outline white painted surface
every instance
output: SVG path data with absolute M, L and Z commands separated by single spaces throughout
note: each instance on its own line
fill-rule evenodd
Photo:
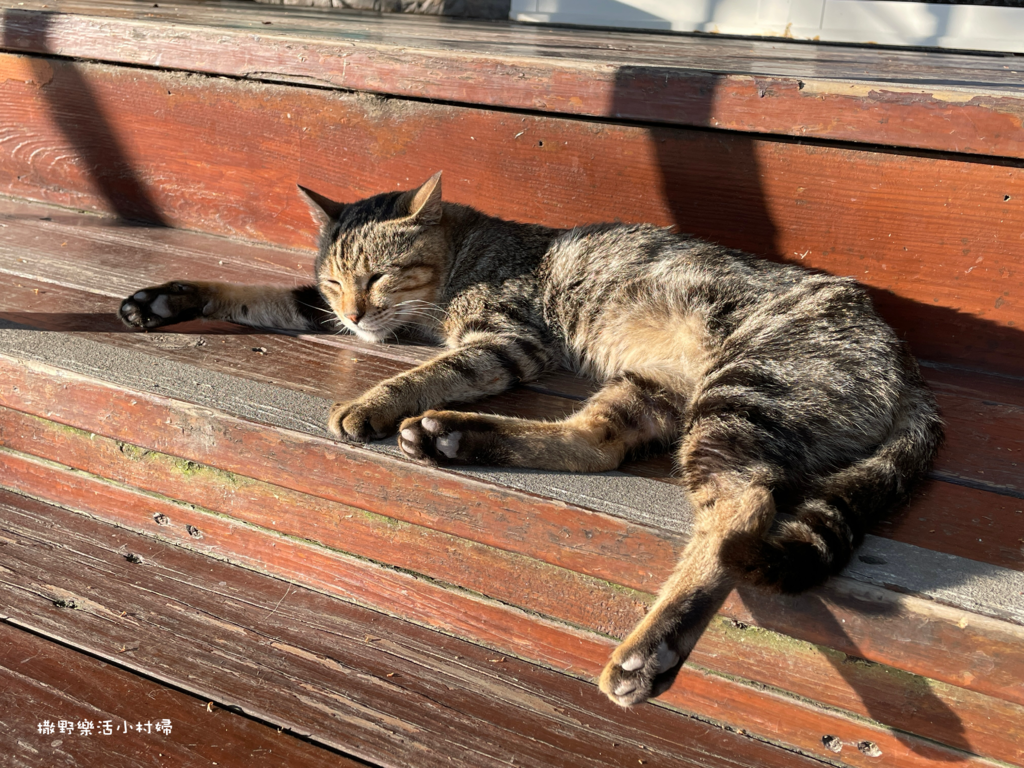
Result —
M 796 39 L 1014 52 L 1024 53 L 1024 8 L 901 2 L 890 0 L 513 0 L 510 17 L 518 21 L 754 36 L 785 37 Z

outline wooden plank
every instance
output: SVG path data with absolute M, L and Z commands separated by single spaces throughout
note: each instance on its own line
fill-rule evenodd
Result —
M 457 535 L 484 536 L 465 522 L 463 503 L 476 508 L 497 489 L 554 499 L 554 503 L 590 509 L 604 516 L 596 527 L 603 531 L 630 524 L 659 527 L 672 540 L 688 532 L 692 511 L 683 490 L 624 475 L 581 476 L 562 473 L 520 473 L 491 468 L 436 471 L 414 466 L 399 456 L 393 445 L 346 446 L 348 458 L 372 469 L 376 481 L 366 484 L 362 478 L 336 477 L 337 443 L 323 440 L 323 417 L 328 401 L 199 368 L 110 348 L 87 339 L 22 330 L 0 331 L 7 354 L 33 361 L 31 368 L 50 371 L 48 381 L 97 377 L 127 388 L 129 392 L 156 391 L 204 407 L 197 410 L 184 403 L 185 423 L 181 434 L 167 435 L 166 417 L 151 425 L 137 424 L 127 415 L 138 407 L 139 399 L 122 391 L 96 390 L 101 401 L 78 404 L 84 411 L 109 409 L 108 395 L 119 401 L 116 414 L 106 414 L 99 431 L 123 437 L 116 429 L 137 430 L 139 437 L 133 441 L 160 450 L 163 440 L 181 441 L 173 453 L 249 475 L 258 463 L 260 476 L 279 484 L 318 488 L 314 493 L 341 493 L 337 500 L 359 499 L 353 503 L 415 522 L 431 517 L 445 527 L 456 517 Z M 900 589 L 967 610 L 1016 622 L 1024 622 L 1016 590 L 1024 587 L 1018 574 L 981 563 L 954 559 L 918 548 L 870 537 L 846 571 L 859 581 Z M 190 436 L 211 427 L 193 423 L 206 409 L 241 416 L 247 430 L 254 430 L 252 421 L 281 428 L 290 436 L 289 461 L 284 463 L 280 439 L 260 431 L 243 439 L 262 448 L 253 452 L 232 441 L 230 427 L 216 430 L 226 438 L 219 447 L 205 437 L 197 450 Z M 512 533 L 505 546 L 522 547 L 522 536 L 508 518 L 490 507 L 483 512 L 497 531 Z M 387 466 L 409 478 L 411 486 L 395 491 L 386 489 L 391 478 Z M 288 466 L 314 466 L 320 477 L 296 480 Z M 624 570 L 642 580 L 652 574 L 632 559 Z M 587 560 L 555 548 L 548 556 L 558 565 L 566 559 Z M 565 533 L 561 523 L 546 517 L 542 527 L 554 526 L 555 542 Z M 441 478 L 461 491 L 437 492 Z M 88 418 L 74 409 L 59 420 Z M 19 386 L 11 390 L 12 401 L 24 399 Z M 421 507 L 427 498 L 436 509 L 426 514 Z M 582 563 L 582 568 L 600 567 L 609 557 L 595 563 Z M 584 536 L 595 536 L 590 523 L 584 523 Z M 44 415 L 57 413 L 48 401 Z
M 341 398 L 356 396 L 367 385 L 395 374 L 432 353 L 427 349 L 393 347 L 386 350 L 400 359 L 379 358 L 380 349 L 349 339 L 350 358 L 311 340 L 263 334 L 232 339 L 216 337 L 236 325 L 185 323 L 168 333 L 128 334 L 109 310 L 111 302 L 105 298 L 23 278 L 8 279 L 7 288 L 0 298 L 0 317 L 49 330 L 114 332 L 109 336 L 95 337 L 116 346 L 123 346 L 302 391 Z M 1024 410 L 1015 387 L 1001 387 L 1001 380 L 985 381 L 983 388 L 971 384 L 978 378 L 961 372 L 925 369 L 949 423 L 947 442 L 936 465 L 944 477 L 1024 494 L 1024 481 L 1019 470 L 1024 438 Z M 1018 527 L 1021 504 L 1018 499 L 944 483 L 923 486 L 918 502 L 905 513 L 876 527 L 875 534 L 940 551 L 1019 570 L 1024 566 L 1024 552 L 1018 542 L 998 533 Z M 549 395 L 512 393 L 479 406 L 493 412 L 554 418 L 571 409 L 574 404 Z M 627 463 L 623 471 L 660 480 L 672 478 L 671 458 L 665 457 Z M 579 391 L 579 379 L 562 375 L 534 387 L 563 394 L 566 387 Z M 182 334 L 202 333 L 191 339 Z
M 27 768 L 43 765 L 164 765 L 188 768 L 214 764 L 234 768 L 272 760 L 275 764 L 348 768 L 366 765 L 219 707 L 207 708 L 207 702 L 4 623 L 0 623 L 0 703 L 5 727 L 0 735 L 0 745 L 11 768 Z M 153 730 L 153 725 L 166 720 L 170 725 L 170 734 Z M 60 729 L 60 720 L 70 724 L 70 730 Z M 54 729 L 44 734 L 44 721 Z
M 952 484 L 966 482 L 1006 493 L 1024 494 L 1024 480 L 1019 467 L 1024 448 L 1024 406 L 1016 403 L 1011 389 L 987 382 L 984 388 L 970 385 L 978 378 L 959 372 L 926 372 L 932 380 L 949 423 L 947 442 L 936 465 L 941 476 L 953 482 L 924 485 L 916 503 L 902 515 L 877 525 L 873 533 L 910 544 L 1018 570 L 1024 568 L 1024 552 L 1019 542 L 999 533 L 1020 526 L 1021 504 L 1018 498 Z M 402 347 L 375 347 L 350 339 L 342 349 L 316 338 L 297 339 L 265 334 L 230 337 L 217 336 L 235 326 L 188 323 L 169 333 L 127 333 L 110 311 L 111 302 L 105 298 L 23 278 L 7 278 L 7 289 L 0 298 L 0 317 L 51 330 L 112 332 L 95 338 L 113 346 L 140 350 L 165 358 L 317 395 L 342 399 L 355 396 L 371 383 L 395 374 L 431 353 L 429 349 Z M 548 378 L 525 391 L 518 390 L 475 406 L 491 412 L 555 419 L 575 407 L 575 401 L 559 395 L 577 396 L 580 380 L 566 375 Z M 667 456 L 628 463 L 623 472 L 663 481 L 674 480 L 671 459 Z
M 169 497 L 281 533 L 319 542 L 327 547 L 419 573 L 530 611 L 602 633 L 623 637 L 649 604 L 644 596 L 532 560 L 449 538 L 422 527 L 402 525 L 352 508 L 192 464 L 64 427 L 56 430 L 43 421 L 26 417 L 18 422 L 5 417 L 0 428 L 0 443 L 19 450 L 33 447 L 45 457 L 132 487 Z M 1024 707 L 866 662 L 852 663 L 845 655 L 722 619 L 705 632 L 688 662 L 713 671 L 751 680 L 967 751 L 1011 762 L 1024 758 L 1020 728 L 1024 721 Z M 36 465 L 10 456 L 5 463 L 6 483 L 28 493 L 50 497 L 63 503 L 96 493 L 94 483 Z M 130 527 L 154 529 L 144 514 L 113 516 L 112 505 L 103 502 L 97 514 Z M 17 434 L 31 436 L 16 444 L 10 440 Z
M 670 765 L 795 765 L 818 763 L 654 706 L 640 719 L 598 696 L 593 686 L 437 633 L 145 537 L 4 493 L 1 520 L 11 567 L 1 578 L 10 622 L 24 623 L 105 658 L 115 654 L 121 664 L 176 683 L 216 701 L 258 712 L 310 733 L 317 742 L 345 741 L 355 751 L 377 754 L 386 764 L 487 766 L 519 761 L 532 765 L 607 765 L 609 760 Z M 363 562 L 364 577 L 381 571 L 380 589 L 387 591 L 388 573 Z M 416 582 L 394 572 L 391 579 L 412 587 Z M 472 607 L 456 594 L 447 593 L 455 606 Z M 960 759 L 955 752 L 933 753 Z M 586 638 L 593 647 L 608 644 Z M 961 764 L 982 764 L 965 757 Z M 282 539 L 277 546 L 297 545 Z M 426 583 L 416 592 L 432 591 Z
M 423 19 L 377 19 L 363 15 L 334 15 L 329 19 L 296 9 L 161 4 L 133 9 L 123 3 L 89 3 L 34 0 L 3 14 L 4 44 L 12 50 L 186 70 L 504 108 L 641 121 L 1020 158 L 1024 109 L 1016 59 L 1010 56 L 862 49 L 807 44 L 546 28 Z
M 5 245 L 0 246 L 0 272 L 5 272 L 9 293 L 1 305 L 8 319 L 54 330 L 125 330 L 111 316 L 117 300 L 143 284 L 159 283 L 176 276 L 201 277 L 207 272 L 220 279 L 289 283 L 297 277 L 286 268 L 245 267 L 246 252 L 237 250 L 230 265 L 222 265 L 220 242 L 189 235 L 188 247 L 166 247 L 166 234 L 148 241 L 136 232 L 129 249 L 120 244 L 128 236 L 119 228 L 111 239 L 104 238 L 110 223 L 89 217 L 64 217 L 64 222 L 39 222 L 40 209 L 16 204 L 0 209 L 8 214 Z M 355 353 L 348 357 L 301 342 L 262 336 L 258 342 L 218 340 L 217 345 L 200 347 L 159 334 L 109 337 L 110 343 L 143 347 L 164 346 L 162 354 L 294 388 L 342 399 L 357 395 L 364 386 L 402 371 L 405 365 L 416 364 L 433 354 L 429 348 L 368 346 L 342 336 L 307 337 L 318 342 L 334 341 Z M 1024 401 L 1016 384 L 985 376 L 973 384 L 969 375 L 929 368 L 924 372 L 936 389 L 947 421 L 947 442 L 936 469 L 953 480 L 1018 495 L 1024 494 L 1021 468 L 1024 464 Z M 494 407 L 528 407 L 536 417 L 552 418 L 564 414 L 575 405 L 537 396 L 526 402 L 514 397 L 494 403 Z M 590 388 L 573 376 L 552 377 L 528 388 L 532 391 L 576 398 L 585 396 Z M 662 480 L 672 474 L 669 460 L 631 464 L 626 470 Z M 247 260 L 263 265 L 284 263 L 295 255 L 255 247 Z M 189 324 L 174 331 L 217 333 L 234 326 Z M 63 282 L 84 291 L 112 297 L 109 301 L 61 290 Z M 81 309 L 70 314 L 68 301 Z M 266 351 L 254 356 L 253 348 Z M 268 369 L 268 355 L 275 363 Z
M 21 533 L 20 540 L 25 541 L 24 527 L 36 528 L 54 519 L 61 521 L 57 531 L 65 530 L 77 540 L 77 550 L 90 554 L 88 561 L 101 572 L 105 583 L 110 582 L 100 602 L 96 602 L 97 595 L 88 591 L 89 573 L 81 576 L 81 565 L 76 565 L 76 572 L 71 573 L 65 568 L 56 568 L 48 562 L 35 564 L 27 557 L 19 557 L 7 590 L 15 604 L 12 610 L 21 611 L 26 591 L 18 586 L 27 579 L 35 584 L 34 573 L 44 574 L 43 589 L 38 587 L 28 590 L 28 598 L 34 602 L 33 619 L 37 626 L 43 623 L 47 632 L 57 631 L 59 635 L 76 634 L 80 644 L 84 635 L 89 643 L 103 647 L 126 647 L 125 637 L 134 650 L 125 664 L 135 662 L 144 654 L 151 674 L 167 675 L 168 663 L 165 653 L 176 650 L 160 648 L 152 635 L 153 628 L 174 632 L 181 636 L 192 637 L 196 630 L 183 625 L 193 611 L 215 619 L 211 629 L 209 617 L 201 621 L 207 637 L 204 642 L 194 643 L 201 653 L 205 644 L 212 644 L 221 651 L 204 685 L 220 682 L 226 672 L 236 678 L 230 682 L 237 697 L 238 688 L 245 685 L 244 673 L 240 675 L 236 658 L 242 653 L 250 668 L 254 660 L 262 669 L 259 682 L 262 691 L 247 693 L 246 709 L 262 706 L 267 696 L 283 697 L 282 692 L 273 690 L 278 684 L 282 650 L 289 664 L 298 663 L 301 669 L 288 672 L 288 677 L 309 681 L 300 699 L 309 693 L 313 699 L 323 696 L 323 675 L 330 675 L 330 697 L 335 708 L 354 699 L 365 717 L 372 697 L 374 710 L 380 711 L 388 706 L 388 696 L 378 688 L 365 698 L 365 686 L 360 684 L 363 675 L 353 675 L 365 662 L 366 645 L 376 646 L 377 642 L 366 638 L 387 638 L 389 628 L 382 617 L 374 617 L 375 625 L 367 631 L 365 623 L 353 630 L 339 627 L 339 613 L 344 620 L 344 608 L 325 606 L 322 597 L 316 607 L 319 612 L 301 610 L 301 606 L 318 596 L 301 589 L 288 588 L 282 595 L 280 584 L 272 595 L 250 596 L 244 588 L 232 587 L 232 581 L 210 564 L 204 567 L 182 565 L 182 558 L 162 549 L 154 554 L 152 540 L 124 542 L 129 532 L 119 533 L 116 557 L 123 563 L 125 550 L 137 555 L 143 564 L 155 562 L 174 571 L 170 585 L 154 586 L 145 573 L 133 572 L 130 586 L 116 576 L 116 569 L 101 562 L 104 558 L 92 549 L 96 539 L 80 532 L 85 525 L 77 521 L 67 523 L 62 516 L 51 513 L 37 524 L 26 523 L 25 515 L 5 510 L 8 521 L 5 527 L 13 533 Z M 826 756 L 819 732 L 840 734 L 836 737 L 849 742 L 853 736 L 860 741 L 869 740 L 882 750 L 881 758 L 868 758 L 851 749 L 841 762 L 853 765 L 930 765 L 936 759 L 964 765 L 991 764 L 956 752 L 942 749 L 906 736 L 898 740 L 869 722 L 848 721 L 806 706 L 800 702 L 755 688 L 748 688 L 726 679 L 710 676 L 687 667 L 680 677 L 685 693 L 679 686 L 664 699 L 669 702 L 685 702 L 686 708 L 707 714 L 708 708 L 730 721 L 739 721 L 746 732 L 764 733 L 766 725 L 775 738 L 783 735 L 785 741 L 810 752 Z M 389 593 L 398 588 L 413 593 L 396 604 L 399 610 L 414 596 L 419 615 L 429 615 L 440 608 L 449 615 L 457 606 L 461 609 L 454 624 L 450 615 L 444 622 L 445 628 L 459 632 L 467 625 L 481 627 L 487 620 L 488 635 L 498 629 L 506 639 L 512 639 L 507 633 L 513 628 L 508 623 L 523 624 L 515 638 L 516 646 L 533 649 L 536 642 L 565 642 L 563 650 L 548 649 L 565 658 L 572 658 L 572 667 L 585 669 L 600 668 L 600 660 L 607 651 L 608 641 L 596 636 L 569 632 L 574 638 L 566 637 L 566 628 L 523 616 L 500 606 L 471 600 L 449 590 L 438 600 L 432 599 L 430 593 L 438 588 L 385 571 L 378 579 L 371 573 L 351 573 L 346 578 L 340 559 L 335 557 L 333 568 L 338 575 L 331 579 L 335 592 L 340 580 L 347 580 L 346 587 L 363 599 L 370 597 L 372 603 L 393 600 L 395 596 Z M 437 680 L 439 670 L 434 667 L 426 680 L 422 679 L 424 670 L 403 668 L 395 648 L 387 648 L 390 657 L 381 671 L 396 672 L 397 683 L 407 694 L 393 704 L 404 709 L 401 719 L 422 729 L 424 723 L 418 719 L 419 712 L 405 712 L 409 707 L 409 693 L 419 696 L 426 692 L 431 703 L 443 701 L 449 704 L 443 713 L 432 712 L 432 726 L 443 725 L 454 709 L 459 716 L 466 717 L 466 709 L 480 716 L 490 709 L 486 706 L 481 711 L 479 701 L 460 706 L 455 703 L 460 695 L 442 692 L 442 688 L 451 689 L 451 683 L 442 676 Z M 551 741 L 531 733 L 530 717 L 523 717 L 524 722 L 516 726 L 534 737 L 532 753 L 547 757 L 544 749 Z M 152 613 L 133 591 L 142 587 L 147 598 L 152 591 L 159 595 L 161 611 Z M 132 606 L 121 626 L 108 621 L 96 621 L 118 606 Z M 257 616 L 264 612 L 270 615 L 260 618 L 257 632 L 273 650 L 262 648 L 246 627 L 255 610 Z M 211 590 L 214 594 L 206 595 L 191 576 L 198 569 L 204 576 L 220 586 Z M 783 724 L 776 723 L 781 718 L 765 717 L 763 707 L 771 700 L 773 711 L 787 711 Z M 174 583 L 187 584 L 187 607 L 176 606 L 182 599 L 175 594 Z M 604 700 L 587 707 L 604 717 L 614 706 Z M 52 603 L 75 599 L 78 610 L 70 614 Z M 293 549 L 302 545 L 297 542 L 279 539 L 276 543 L 280 554 L 286 554 L 282 548 Z M 225 598 L 233 594 L 245 594 L 244 604 L 235 608 Z M 478 750 L 485 750 L 502 736 L 492 734 L 491 738 L 476 744 Z M 339 633 L 342 646 L 356 640 L 356 647 L 349 647 L 345 655 L 338 659 Z M 356 570 L 379 570 L 363 561 L 355 561 Z M 213 532 L 220 526 L 214 519 L 205 527 Z M 580 754 L 574 754 L 574 764 L 591 764 L 582 760 Z M 519 672 L 502 667 L 516 679 L 521 679 Z M 507 709 L 502 709 L 503 722 L 509 722 Z M 417 732 L 418 739 L 422 742 L 428 737 L 425 733 Z M 523 707 L 522 697 L 516 703 L 529 714 L 529 707 Z M 635 728 L 637 720 L 623 712 Z M 593 743 L 593 736 L 587 731 L 583 737 Z M 243 631 L 227 631 L 233 626 L 241 626 Z M 169 604 L 166 596 L 169 588 L 173 599 Z M 181 651 L 174 655 L 180 667 Z M 549 714 L 551 707 L 544 707 L 541 714 Z M 422 659 L 416 659 L 418 667 L 422 667 Z M 314 733 L 314 738 L 322 738 L 322 733 Z M 467 615 L 461 612 L 467 609 L 474 612 Z M 295 699 L 294 692 L 284 699 Z M 434 645 L 439 644 L 436 638 L 429 641 Z M 353 584 L 352 578 L 358 579 L 360 584 Z M 44 564 L 49 570 L 39 571 Z M 357 740 L 353 734 L 350 745 Z M 191 658 L 194 651 L 183 658 Z M 346 692 L 339 696 L 339 688 Z M 108 544 L 104 549 L 115 549 Z M 220 568 L 231 568 L 223 563 Z M 517 711 L 517 721 L 522 713 Z M 337 682 L 339 675 L 344 682 Z M 133 594 L 122 594 L 127 590 Z
M 447 197 L 501 216 L 562 226 L 598 220 L 652 221 L 731 245 L 855 277 L 872 289 L 880 309 L 923 358 L 1021 375 L 1024 371 L 1024 345 L 1017 322 L 1024 313 L 1015 254 L 1019 241 L 1016 207 L 1024 203 L 1024 171 L 1015 166 L 754 139 L 747 135 L 630 126 L 378 99 L 360 95 L 4 55 L 3 66 L 40 72 L 0 82 L 0 119 L 10 151 L 0 155 L 3 192 L 76 206 L 143 216 L 131 207 L 145 197 L 166 223 L 295 247 L 312 245 L 308 214 L 294 187 L 297 182 L 347 200 L 393 188 L 406 188 L 443 167 Z M 130 195 L 117 184 L 127 170 L 136 181 Z M 274 152 L 260 150 L 256 137 L 274 136 Z M 161 117 L 141 124 L 131 118 L 140 109 Z M 107 167 L 122 167 L 115 180 L 104 182 Z M 324 162 L 330 156 L 343 160 L 343 172 Z
M 197 409 L 143 393 L 120 394 L 112 388 L 87 384 L 78 376 L 70 389 L 65 374 L 41 368 L 38 382 L 11 369 L 7 404 L 30 411 L 35 403 L 45 404 L 45 416 L 101 434 L 109 431 L 136 444 L 244 474 L 251 471 L 254 456 L 269 456 L 260 478 L 281 486 L 311 493 L 508 550 L 603 579 L 652 592 L 672 568 L 680 542 L 660 531 L 545 500 L 439 473 L 420 479 L 418 467 L 342 446 L 321 453 L 316 439 L 305 437 L 298 443 L 284 430 L 265 443 L 266 430 L 226 416 L 204 424 Z M 819 593 L 791 599 L 767 596 L 754 592 L 730 599 L 723 611 L 726 616 L 973 690 L 1021 703 L 1014 682 L 1023 671 L 1018 627 L 842 579 L 834 579 Z M 146 424 L 159 425 L 157 440 L 148 439 Z M 301 478 L 281 467 L 304 466 Z M 93 402 L 81 397 L 89 388 L 96 391 Z M 950 669 L 950 653 L 955 653 L 958 664 Z M 908 640 L 905 627 L 916 627 Z M 190 439 L 193 434 L 205 436 L 200 442 Z M 335 471 L 344 461 L 346 472 Z

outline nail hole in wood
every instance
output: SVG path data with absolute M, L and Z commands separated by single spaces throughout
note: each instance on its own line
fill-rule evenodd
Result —
M 194 538 L 199 539 L 203 538 L 203 535 L 199 529 L 192 525 L 187 525 L 186 528 L 188 533 L 190 537 Z
M 822 737 L 822 742 L 825 747 L 834 753 L 838 753 L 842 751 L 843 745 L 842 740 L 832 735 L 826 735 Z
M 880 757 L 883 753 L 875 743 L 868 741 L 863 741 L 858 743 L 857 747 L 860 752 L 870 757 Z

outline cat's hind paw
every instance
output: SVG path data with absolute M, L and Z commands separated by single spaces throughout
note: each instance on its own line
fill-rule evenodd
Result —
M 203 317 L 203 310 L 206 300 L 199 286 L 191 283 L 176 281 L 162 285 L 146 288 L 136 292 L 131 296 L 123 300 L 118 311 L 118 316 L 126 326 L 146 330 Z
M 681 657 L 666 640 L 662 640 L 651 650 L 646 650 L 640 645 L 626 641 L 617 648 L 602 674 L 599 683 L 600 688 L 614 703 L 624 707 L 634 706 L 658 695 L 670 687 L 680 667 Z
M 428 411 L 420 416 L 404 420 L 399 429 L 399 446 L 403 453 L 409 458 L 422 463 L 441 464 L 461 460 L 460 449 L 462 445 L 464 434 L 445 412 Z
M 504 465 L 500 429 L 492 418 L 481 414 L 452 411 L 430 411 L 403 421 L 399 429 L 399 447 L 407 457 L 417 462 L 434 465 L 441 464 L 471 464 Z

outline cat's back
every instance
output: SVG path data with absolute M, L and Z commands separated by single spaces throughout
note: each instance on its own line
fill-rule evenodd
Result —
M 850 424 L 836 424 L 841 430 L 874 433 L 883 431 L 907 382 L 906 355 L 894 333 L 875 313 L 864 290 L 854 281 L 774 262 L 649 225 L 597 225 L 566 232 L 552 244 L 545 267 L 544 310 L 564 347 L 566 363 L 601 381 L 626 372 L 652 380 L 688 399 L 726 372 L 747 387 L 758 381 L 775 381 L 793 403 L 824 414 L 845 394 L 854 396 L 844 412 L 850 414 Z
M 546 318 L 564 345 L 568 364 L 600 379 L 641 368 L 659 380 L 668 375 L 673 386 L 686 389 L 699 374 L 709 353 L 765 297 L 784 293 L 800 280 L 799 271 L 652 225 L 600 224 L 574 228 L 553 240 L 543 267 L 543 307 Z M 681 364 L 688 370 L 679 374 Z

